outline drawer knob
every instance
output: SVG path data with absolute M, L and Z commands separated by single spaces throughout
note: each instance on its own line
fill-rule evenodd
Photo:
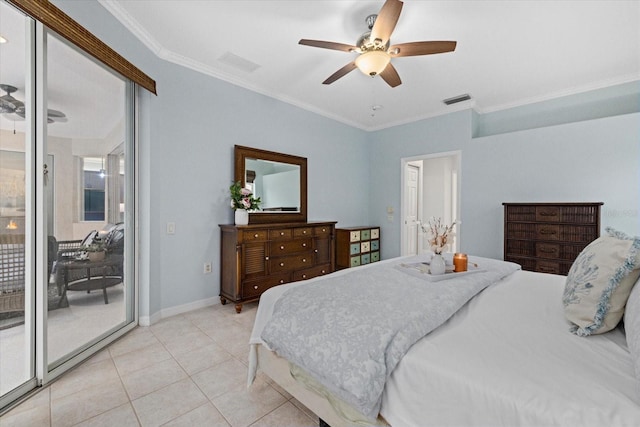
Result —
M 284 245 L 281 245 L 280 248 L 282 250 L 284 250 L 285 246 L 284 248 Z
M 284 280 L 282 279 L 278 282 L 281 284 L 285 283 L 284 282 Z
M 556 234 L 556 230 L 550 229 L 543 229 L 539 232 L 544 235 Z
M 321 270 L 321 273 L 324 274 L 325 274 L 325 270 Z
M 326 229 L 324 228 L 323 227 L 322 232 L 326 232 Z
M 256 285 L 255 284 L 253 288 L 256 290 L 258 289 L 258 286 Z
M 266 255 L 265 260 L 269 260 L 269 256 L 267 256 Z
M 303 234 L 306 234 L 308 232 L 305 230 L 303 230 Z
M 313 251 L 316 253 L 318 253 L 318 250 L 316 249 Z
M 302 262 L 305 263 L 306 261 L 305 257 L 304 259 L 303 257 Z
M 302 247 L 306 247 L 307 246 L 305 242 L 304 244 L 303 242 Z
M 544 211 L 539 214 L 542 216 L 557 216 L 557 212 L 548 212 Z
M 254 238 L 258 238 L 260 236 L 257 234 L 258 233 L 254 234 Z
M 282 262 L 279 264 L 281 267 L 284 267 L 285 264 Z
M 540 250 L 540 252 L 545 253 L 556 253 L 556 249 L 554 248 L 544 248 Z
M 280 232 L 280 235 L 283 236 L 284 236 L 285 233 L 284 232 Z
M 306 274 L 303 274 L 302 277 L 304 279 L 306 279 L 307 275 L 306 277 Z

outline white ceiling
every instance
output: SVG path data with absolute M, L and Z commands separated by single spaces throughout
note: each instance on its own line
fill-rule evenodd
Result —
M 392 89 L 379 77 L 371 78 L 355 70 L 331 85 L 320 84 L 331 74 L 354 59 L 357 54 L 297 45 L 300 38 L 318 39 L 353 44 L 366 27 L 364 17 L 379 11 L 384 1 L 284 1 L 98 0 L 159 57 L 366 130 L 379 129 L 474 106 L 479 112 L 489 112 L 640 79 L 640 1 L 405 1 L 403 10 L 391 40 L 391 44 L 427 40 L 457 40 L 455 53 L 392 59 L 404 84 Z M 253 72 L 220 59 L 230 55 L 257 65 Z M 441 100 L 467 93 L 473 100 L 447 108 Z M 383 106 L 374 112 L 373 105 Z

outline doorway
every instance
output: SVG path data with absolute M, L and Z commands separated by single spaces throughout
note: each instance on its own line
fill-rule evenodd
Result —
M 448 224 L 456 222 L 455 234 L 447 251 L 456 252 L 460 246 L 460 187 L 461 151 L 455 151 L 404 158 L 401 161 L 402 190 L 401 195 L 401 214 L 402 220 L 401 243 L 401 255 L 417 255 L 430 251 L 422 230 L 421 225 L 428 222 L 430 217 L 441 218 L 443 223 Z

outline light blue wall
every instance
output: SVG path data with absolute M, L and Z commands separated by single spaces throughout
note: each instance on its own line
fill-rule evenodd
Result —
M 613 225 L 629 233 L 640 234 L 639 208 L 640 156 L 640 112 L 607 118 L 581 117 L 584 121 L 513 132 L 502 113 L 480 119 L 471 109 L 375 132 L 367 133 L 156 58 L 96 2 L 53 2 L 156 80 L 158 85 L 158 97 L 142 92 L 140 99 L 140 223 L 141 248 L 140 315 L 151 319 L 198 302 L 215 300 L 219 290 L 219 223 L 232 223 L 232 212 L 228 207 L 228 187 L 233 177 L 233 144 L 245 145 L 308 157 L 309 220 L 339 220 L 339 226 L 378 224 L 382 227 L 382 256 L 387 259 L 400 254 L 400 224 L 401 158 L 458 150 L 462 150 L 462 251 L 498 258 L 502 256 L 502 201 L 604 201 L 603 225 Z M 538 126 L 532 118 L 541 116 L 527 108 L 525 117 L 513 110 L 520 130 Z M 214 268 L 212 275 L 202 274 L 204 261 L 212 261 Z M 176 222 L 176 235 L 165 234 L 166 222 Z M 390 205 L 395 211 L 393 222 L 388 222 L 387 209 Z M 539 103 L 537 111 L 545 111 L 551 104 Z M 509 132 L 475 139 L 473 135 Z
M 462 150 L 461 237 L 461 251 L 496 258 L 502 258 L 503 220 L 503 202 L 570 202 L 585 201 L 604 202 L 602 213 L 602 226 L 612 226 L 631 234 L 640 234 L 640 113 L 636 113 L 477 138 L 470 137 L 475 117 L 469 110 L 400 127 L 377 132 L 372 137 L 372 187 L 376 189 L 372 196 L 372 221 L 384 224 L 383 256 L 387 258 L 400 255 L 400 194 L 401 158 L 457 150 Z M 393 206 L 396 212 L 394 223 L 390 224 L 386 221 L 386 206 Z

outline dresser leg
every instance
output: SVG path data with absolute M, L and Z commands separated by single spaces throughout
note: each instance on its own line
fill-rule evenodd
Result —
M 242 309 L 242 304 L 236 304 L 235 307 L 236 313 L 240 313 Z
M 220 295 L 220 300 L 222 305 L 226 305 L 227 301 L 227 299 L 225 297 L 221 296 Z

